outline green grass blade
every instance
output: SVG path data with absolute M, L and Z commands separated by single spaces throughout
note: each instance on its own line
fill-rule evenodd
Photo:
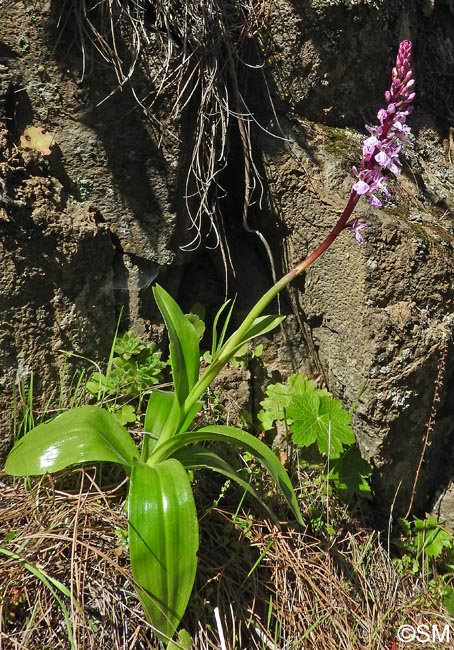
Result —
M 156 630 L 161 640 L 167 641 L 173 636 L 186 609 L 194 582 L 197 565 L 197 552 L 199 543 L 197 515 L 190 482 L 186 471 L 176 459 L 170 459 L 153 466 L 138 462 L 132 467 L 129 497 L 129 544 L 132 572 L 137 585 L 137 590 L 147 618 Z
M 7 549 L 0 547 L 0 553 L 23 563 L 25 569 L 40 580 L 47 588 L 54 598 L 61 609 L 64 619 L 71 650 L 76 650 L 70 615 L 64 603 L 59 596 L 56 589 L 71 600 L 75 604 L 79 611 L 83 611 L 80 605 L 74 598 L 72 594 L 63 583 L 50 576 L 41 569 L 26 561 L 19 555 Z
M 215 358 L 223 344 L 228 326 L 231 318 L 235 302 L 235 300 L 232 301 L 228 300 L 221 307 L 218 311 L 216 315 L 213 323 L 212 336 L 212 359 L 216 359 Z M 218 322 L 222 314 L 229 304 L 230 302 L 232 303 L 223 324 L 223 326 L 218 341 L 218 334 L 217 330 Z
M 5 470 L 7 474 L 19 476 L 41 475 L 50 472 L 55 472 L 72 465 L 88 462 L 97 462 L 102 461 L 118 463 L 129 467 L 138 455 L 138 451 L 130 435 L 109 412 L 95 406 L 84 406 L 67 411 L 48 423 L 40 424 L 25 435 L 15 444 L 6 461 Z

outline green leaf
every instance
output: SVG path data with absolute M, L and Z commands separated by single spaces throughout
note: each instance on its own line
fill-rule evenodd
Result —
M 181 629 L 178 633 L 178 637 L 177 642 L 170 641 L 167 646 L 166 650 L 191 650 L 192 646 L 192 639 L 189 633 L 185 629 Z
M 147 441 L 142 458 L 146 461 L 150 453 L 157 443 L 158 439 L 160 444 L 165 440 L 172 436 L 180 430 L 186 430 L 191 424 L 195 416 L 203 405 L 202 402 L 195 402 L 184 420 L 180 425 L 181 413 L 181 409 L 174 392 L 167 392 L 156 390 L 151 393 L 147 407 L 144 424 L 144 432 L 152 435 L 152 439 Z
M 138 455 L 138 451 L 129 433 L 120 425 L 112 414 L 96 406 L 83 406 L 69 410 L 48 423 L 41 424 L 30 431 L 15 444 L 7 459 L 5 467 L 6 473 L 18 476 L 40 475 L 50 472 L 56 472 L 68 466 L 83 463 L 104 461 L 130 466 Z
M 153 390 L 150 395 L 147 406 L 144 423 L 144 431 L 150 433 L 159 438 L 165 431 L 165 437 L 169 437 L 175 433 L 178 427 L 180 418 L 180 408 L 175 393 L 171 391 L 167 392 L 158 390 Z
M 206 326 L 204 321 L 199 314 L 194 312 L 191 309 L 191 313 L 185 314 L 185 316 L 190 323 L 191 323 L 195 330 L 199 341 L 201 341 L 204 335 Z
M 99 372 L 94 372 L 89 379 L 86 384 L 86 390 L 99 399 L 103 393 L 112 394 L 116 392 L 117 388 L 115 381 L 112 381 L 111 376 L 107 377 L 107 376 Z
M 451 617 L 454 616 L 454 590 L 451 586 L 447 586 L 444 591 L 442 598 L 443 604 L 448 613 Z
M 244 343 L 252 339 L 265 334 L 276 328 L 285 318 L 285 316 L 280 316 L 267 315 L 256 318 L 242 338 L 241 343 L 235 348 L 235 352 L 242 347 Z
M 164 319 L 168 333 L 170 344 L 170 359 L 175 389 L 179 403 L 183 404 L 190 391 L 197 381 L 199 375 L 200 353 L 198 336 L 193 326 L 188 320 L 172 297 L 161 286 L 157 285 L 153 289 L 154 296 L 159 309 Z
M 329 478 L 334 484 L 337 490 L 344 502 L 348 503 L 354 495 L 367 498 L 371 498 L 371 488 L 368 480 L 372 474 L 372 469 L 368 462 L 362 458 L 357 446 L 353 445 L 343 453 L 341 457 L 335 463 L 329 474 Z
M 327 391 L 316 389 L 312 381 L 305 379 L 301 374 L 296 374 L 289 377 L 286 384 L 278 383 L 269 385 L 266 391 L 266 397 L 261 403 L 262 409 L 259 414 L 259 418 L 265 431 L 272 428 L 274 421 L 279 420 L 284 421 L 289 419 L 287 411 L 294 398 L 299 395 L 318 393 L 324 395 L 328 395 Z
M 190 483 L 186 471 L 176 459 L 170 459 L 153 466 L 138 462 L 132 467 L 129 497 L 129 544 L 132 572 L 137 585 L 137 591 L 147 617 L 156 630 L 161 640 L 167 641 L 173 636 L 186 609 L 193 586 L 197 565 L 197 552 L 199 543 L 197 514 Z
M 123 426 L 127 424 L 136 422 L 137 418 L 136 412 L 133 406 L 129 404 L 126 404 L 115 408 L 111 411 L 116 420 Z
M 417 519 L 414 523 L 415 530 L 418 531 L 417 538 L 418 551 L 421 552 L 424 550 L 424 554 L 428 557 L 439 558 L 445 548 L 452 548 L 453 544 L 453 539 L 449 532 L 442 527 L 436 519 L 428 515 L 424 520 Z
M 260 403 L 263 408 L 260 412 L 258 417 L 265 431 L 270 430 L 273 426 L 275 420 L 286 420 L 286 411 L 291 403 L 292 399 L 292 394 L 289 386 L 281 383 L 276 383 L 267 387 L 265 399 Z
M 293 421 L 290 427 L 293 434 L 293 440 L 298 446 L 306 447 L 316 443 L 320 452 L 332 458 L 339 458 L 342 453 L 344 446 L 352 445 L 355 441 L 354 435 L 350 426 L 351 416 L 343 407 L 340 401 L 334 399 L 321 391 L 315 391 L 306 393 L 294 397 L 287 411 L 288 415 Z
M 131 357 L 139 355 L 144 349 L 145 345 L 141 339 L 132 331 L 129 330 L 116 338 L 114 348 L 115 353 L 119 355 L 125 360 L 129 360 Z
M 183 447 L 174 452 L 172 457 L 177 459 L 188 470 L 190 469 L 207 468 L 217 472 L 236 482 L 259 502 L 270 518 L 274 520 L 276 519 L 275 515 L 250 484 L 246 481 L 223 459 L 215 452 L 197 445 L 192 445 L 189 447 Z
M 273 478 L 299 523 L 303 523 L 302 517 L 294 491 L 287 473 L 278 459 L 270 449 L 261 441 L 240 429 L 230 426 L 213 425 L 191 432 L 181 433 L 168 440 L 161 445 L 156 446 L 147 463 L 152 464 L 173 456 L 176 451 L 190 444 L 203 441 L 216 440 L 235 446 L 243 447 L 253 455 L 267 470 Z

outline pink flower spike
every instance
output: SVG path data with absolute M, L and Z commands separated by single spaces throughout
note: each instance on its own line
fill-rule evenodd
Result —
M 412 43 L 408 41 L 402 41 L 399 46 L 395 66 L 392 70 L 392 79 L 390 88 L 385 92 L 386 108 L 381 108 L 376 115 L 380 126 L 365 125 L 370 135 L 363 141 L 362 157 L 360 171 L 353 167 L 353 173 L 357 177 L 352 187 L 352 191 L 367 197 L 371 205 L 381 208 L 382 204 L 375 193 L 379 191 L 389 198 L 390 194 L 383 182 L 387 179 L 382 173 L 386 170 L 396 175 L 400 175 L 402 166 L 399 156 L 403 144 L 412 144 L 409 139 L 410 129 L 406 124 L 406 119 L 413 109 L 412 102 L 415 96 L 413 73 L 411 67 Z

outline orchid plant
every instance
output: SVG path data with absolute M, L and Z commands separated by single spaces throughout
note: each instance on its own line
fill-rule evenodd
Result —
M 400 45 L 389 91 L 385 92 L 386 106 L 378 112 L 379 126 L 365 126 L 370 134 L 364 143 L 360 169 L 353 168 L 355 180 L 345 209 L 335 226 L 319 247 L 265 293 L 228 339 L 226 333 L 233 306 L 224 305 L 216 317 L 213 328 L 211 362 L 200 375 L 199 339 L 195 329 L 169 294 L 160 286 L 153 287 L 154 296 L 165 322 L 170 343 L 170 359 L 174 390 L 152 390 L 147 404 L 141 448 L 137 447 L 129 433 L 109 412 L 97 406 L 85 406 L 73 409 L 33 429 L 17 442 L 8 456 L 5 469 L 8 474 L 26 476 L 56 472 L 66 467 L 87 462 L 112 462 L 122 465 L 129 476 L 128 512 L 130 561 L 139 596 L 146 615 L 158 637 L 169 645 L 186 609 L 194 582 L 197 565 L 198 523 L 188 470 L 205 466 L 236 481 L 261 500 L 234 469 L 214 450 L 203 445 L 207 441 L 216 441 L 244 448 L 258 459 L 276 482 L 297 522 L 303 523 L 298 503 L 289 478 L 276 456 L 264 443 L 245 431 L 234 427 L 215 424 L 198 428 L 194 422 L 205 392 L 224 367 L 245 343 L 272 330 L 282 322 L 282 317 L 261 315 L 269 303 L 294 279 L 305 271 L 333 242 L 344 229 L 351 230 L 359 244 L 363 242 L 362 232 L 367 224 L 351 216 L 362 195 L 373 205 L 382 206 L 376 192 L 390 196 L 385 184 L 388 173 L 399 174 L 401 169 L 399 155 L 402 144 L 411 144 L 406 119 L 411 112 L 415 95 L 411 64 L 412 44 L 404 40 Z M 272 515 L 264 502 L 262 506 Z

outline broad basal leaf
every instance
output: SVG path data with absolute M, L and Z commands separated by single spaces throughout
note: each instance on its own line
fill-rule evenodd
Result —
M 170 359 L 175 389 L 179 403 L 182 404 L 197 381 L 199 374 L 200 355 L 199 340 L 197 333 L 193 326 L 188 320 L 172 297 L 162 288 L 158 285 L 153 288 L 154 296 L 159 309 L 164 319 L 168 333 L 170 344 Z
M 319 391 L 305 393 L 294 398 L 286 413 L 292 420 L 290 427 L 293 434 L 293 440 L 298 446 L 306 447 L 316 443 L 320 452 L 332 458 L 338 458 L 341 454 L 344 447 L 353 444 L 355 440 L 354 435 L 350 426 L 351 416 L 343 407 L 341 402 Z
M 186 430 L 191 424 L 195 416 L 202 406 L 201 402 L 194 403 L 184 419 L 180 424 L 181 414 L 181 409 L 177 399 L 176 394 L 172 391 L 162 391 L 156 390 L 151 393 L 147 407 L 144 424 L 144 433 L 146 436 L 143 447 L 142 460 L 147 461 L 150 454 L 158 442 L 161 444 L 170 437 L 182 430 Z
M 217 472 L 234 481 L 239 484 L 242 488 L 257 500 L 270 518 L 275 519 L 275 515 L 259 495 L 238 473 L 238 472 L 215 452 L 209 449 L 196 445 L 193 445 L 181 448 L 174 452 L 173 457 L 180 461 L 186 469 L 192 469 L 207 468 Z
M 129 542 L 131 565 L 139 596 L 147 618 L 157 631 L 161 639 L 165 641 L 173 636 L 186 609 L 194 582 L 197 565 L 197 552 L 199 543 L 197 514 L 190 484 L 186 471 L 176 459 L 170 459 L 153 466 L 138 462 L 132 468 L 129 496 Z
M 144 423 L 144 431 L 151 433 L 158 439 L 164 432 L 166 438 L 174 434 L 178 427 L 180 418 L 180 410 L 177 398 L 173 391 L 166 391 L 155 390 L 151 392 L 148 403 Z
M 110 413 L 96 406 L 82 406 L 66 412 L 49 422 L 39 425 L 30 431 L 15 444 L 6 461 L 5 470 L 8 474 L 20 476 L 39 475 L 60 470 L 68 466 L 88 462 L 97 462 L 102 461 L 118 463 L 129 467 L 138 455 L 138 451 L 130 435 Z
M 284 468 L 278 459 L 266 444 L 250 434 L 232 426 L 212 425 L 194 431 L 182 433 L 169 439 L 161 445 L 155 447 L 148 462 L 153 464 L 172 457 L 174 453 L 188 445 L 206 440 L 217 440 L 235 446 L 239 446 L 250 452 L 265 468 L 270 474 L 278 486 L 299 523 L 303 523 L 301 514 L 291 482 Z

